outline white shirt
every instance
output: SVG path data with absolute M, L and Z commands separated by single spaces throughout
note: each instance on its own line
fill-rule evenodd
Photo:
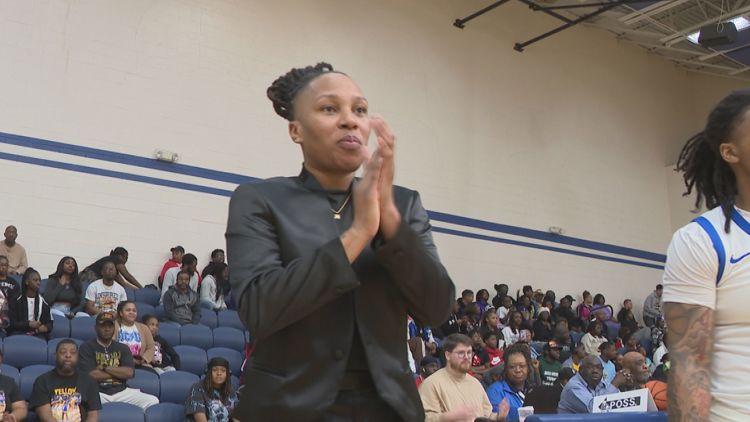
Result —
M 663 280 L 664 289 L 663 302 L 670 302 L 704 306 L 714 311 L 714 344 L 711 362 L 711 383 L 712 404 L 711 411 L 712 421 L 737 420 L 750 420 L 750 385 L 747 381 L 750 376 L 750 308 L 746 303 L 750 295 L 750 213 L 735 208 L 729 234 L 724 232 L 725 217 L 718 207 L 698 217 L 707 227 L 706 229 L 695 221 L 678 230 L 674 235 L 669 247 Z
M 27 320 L 29 321 L 33 321 L 35 320 L 34 316 L 36 304 L 36 302 L 35 298 L 31 297 L 27 297 Z
M 213 310 L 222 310 L 227 308 L 224 298 L 223 294 L 218 297 L 220 298 L 215 299 L 217 288 L 215 277 L 209 274 L 203 280 L 201 284 L 201 288 L 200 297 L 201 302 L 206 302 L 211 303 Z
M 163 298 L 163 297 L 167 290 L 176 283 L 177 274 L 182 270 L 181 267 L 173 267 L 168 270 L 165 274 L 164 279 L 162 283 L 162 289 L 160 302 Z M 199 281 L 199 274 L 196 270 L 191 278 L 189 285 L 190 289 L 198 293 Z
M 101 278 L 90 284 L 86 291 L 85 298 L 86 299 L 93 302 L 94 306 L 104 312 L 116 312 L 117 307 L 120 302 L 127 300 L 127 295 L 125 289 L 115 281 L 112 286 L 106 286 Z

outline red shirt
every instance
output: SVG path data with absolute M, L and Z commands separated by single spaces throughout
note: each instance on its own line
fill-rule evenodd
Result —
M 159 279 L 159 286 L 161 289 L 163 278 L 164 280 L 165 273 L 170 269 L 176 267 L 180 267 L 181 263 L 172 259 L 169 259 L 164 265 L 162 269 L 158 281 Z
M 489 358 L 489 362 L 491 367 L 496 366 L 504 362 L 504 353 L 502 349 L 498 349 L 487 347 L 483 350 L 485 350 Z

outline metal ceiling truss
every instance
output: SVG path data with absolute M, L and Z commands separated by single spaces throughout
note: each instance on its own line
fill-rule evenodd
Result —
M 721 23 L 740 16 L 750 18 L 750 0 L 577 0 L 517 0 L 529 7 L 532 11 L 544 13 L 560 21 L 561 25 L 529 40 L 516 43 L 513 48 L 520 52 L 532 45 L 560 32 L 577 25 L 597 28 L 611 33 L 619 40 L 640 46 L 651 54 L 671 61 L 678 67 L 694 72 L 750 81 L 750 28 L 747 33 L 741 32 L 737 43 L 721 47 L 707 48 L 691 42 L 686 36 L 694 33 L 704 26 Z M 455 27 L 464 28 L 468 22 L 481 16 L 510 1 L 499 0 L 472 14 L 454 22 Z

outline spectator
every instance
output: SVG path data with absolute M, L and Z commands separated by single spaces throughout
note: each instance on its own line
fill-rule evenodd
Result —
M 119 343 L 123 344 L 128 347 L 133 357 L 135 368 L 143 369 L 155 372 L 151 365 L 153 358 L 155 346 L 152 334 L 148 327 L 141 323 L 137 322 L 137 308 L 135 303 L 128 300 L 119 302 L 117 309 L 117 317 L 115 323 L 115 331 L 113 339 Z
M 447 320 L 437 329 L 435 333 L 438 337 L 442 339 L 447 337 L 452 334 L 458 333 L 460 328 L 459 317 L 457 314 L 459 310 L 459 304 L 457 301 L 453 303 L 451 312 Z
M 11 225 L 6 228 L 4 234 L 5 240 L 0 243 L 0 255 L 5 256 L 8 261 L 8 273 L 12 275 L 20 275 L 24 273 L 28 267 L 28 262 L 25 248 L 16 241 L 18 234 L 16 227 Z
M 460 333 L 467 333 L 478 328 L 480 315 L 479 314 L 479 308 L 475 303 L 471 303 L 464 308 L 464 312 L 461 318 L 461 322 Z
M 663 356 L 667 354 L 668 352 L 667 344 L 668 344 L 667 340 L 668 332 L 665 332 L 664 335 L 662 344 L 657 348 L 656 349 L 653 354 L 652 359 L 653 362 L 662 362 Z
M 668 380 L 668 374 L 670 369 L 669 354 L 665 353 L 662 357 L 660 363 L 656 368 L 651 377 L 651 379 L 661 381 L 666 383 Z
M 490 298 L 488 290 L 484 289 L 480 289 L 476 295 L 476 301 L 475 303 L 478 307 L 480 312 L 480 318 L 482 314 L 483 315 L 487 308 L 490 307 L 489 300 Z
M 655 320 L 655 324 L 651 331 L 652 348 L 655 349 L 662 345 L 666 329 L 665 321 L 662 315 L 658 315 Z
M 113 262 L 116 268 L 114 280 L 123 287 L 138 288 L 142 287 L 141 283 L 129 272 L 126 266 L 129 256 L 128 251 L 124 248 L 119 246 L 112 250 L 109 255 L 101 258 L 84 269 L 79 276 L 81 282 L 91 282 L 103 278 L 103 267 L 106 262 Z
M 502 330 L 502 334 L 505 341 L 506 346 L 509 346 L 517 342 L 522 341 L 526 341 L 531 340 L 524 338 L 525 334 L 522 325 L 523 320 L 520 312 L 516 311 L 512 311 L 509 316 L 508 321 L 508 325 Z
M 552 337 L 557 341 L 559 347 L 561 347 L 560 354 L 560 360 L 564 361 L 569 358 L 576 343 L 572 342 L 572 335 L 569 329 L 567 320 L 563 319 L 556 322 Z
M 9 273 L 9 262 L 7 257 L 0 255 L 0 290 L 7 300 L 13 300 L 17 298 L 20 294 L 20 288 L 17 282 L 13 278 L 8 277 Z
M 524 285 L 522 289 L 522 296 L 519 296 L 518 299 L 519 303 L 523 296 L 527 297 L 529 301 L 528 305 L 524 305 L 529 309 L 530 316 L 524 320 L 529 320 L 535 317 L 537 313 L 537 309 L 536 305 L 533 301 L 533 297 L 534 291 L 531 285 Z
M 472 341 L 472 349 L 473 353 L 472 357 L 471 372 L 476 378 L 481 380 L 481 374 L 484 374 L 490 367 L 489 360 L 489 356 L 485 348 L 485 344 L 482 336 L 479 331 L 475 329 L 470 332 L 468 336 Z
M 618 386 L 621 391 L 627 391 L 644 388 L 650 377 L 650 372 L 644 356 L 638 352 L 628 352 L 623 357 L 623 371 L 630 374 L 630 377 L 626 377 L 627 381 Z
M 506 418 L 509 420 L 519 420 L 518 408 L 523 406 L 525 394 L 529 391 L 530 387 L 529 380 L 531 359 L 529 353 L 529 349 L 528 345 L 522 344 L 517 344 L 506 349 L 505 356 L 506 360 L 503 375 L 504 380 L 493 383 L 487 390 L 487 395 L 492 406 L 492 411 L 501 414 L 506 413 L 501 408 L 501 403 L 507 403 L 508 410 Z
M 607 342 L 607 338 L 602 335 L 603 324 L 601 321 L 595 320 L 590 323 L 586 334 L 582 337 L 581 341 L 585 348 L 587 354 L 598 356 L 600 356 L 599 347 L 602 343 Z
M 502 339 L 501 324 L 497 312 L 494 308 L 489 308 L 482 316 L 480 323 L 480 329 L 483 334 L 489 330 L 497 335 L 498 339 Z
M 420 374 L 415 380 L 417 388 L 431 375 L 435 373 L 440 367 L 439 360 L 432 356 L 426 356 L 421 359 L 420 364 Z
M 602 362 L 603 372 L 602 382 L 609 384 L 614 380 L 617 370 L 616 371 L 615 360 L 618 355 L 617 350 L 614 343 L 608 341 L 603 343 L 599 346 L 600 358 Z
M 189 287 L 190 279 L 193 274 L 188 270 L 184 269 L 177 274 L 176 283 L 168 288 L 163 298 L 165 315 L 165 319 L 176 322 L 182 325 L 191 323 L 196 324 L 200 321 L 201 314 L 198 294 Z M 190 254 L 186 254 L 184 259 Z
M 556 303 L 556 295 L 554 291 L 550 290 L 549 290 L 545 292 L 545 299 L 549 299 L 552 303 L 553 307 L 552 310 L 556 309 L 559 305 L 557 301 Z
M 193 291 L 197 293 L 201 282 L 200 276 L 197 272 L 197 258 L 192 253 L 188 253 L 182 256 L 182 266 L 169 269 L 165 274 L 162 284 L 161 302 L 163 302 L 166 293 L 170 287 L 174 286 L 177 278 L 177 274 L 183 271 L 190 275 L 189 282 L 189 288 Z
M 493 296 L 492 302 L 493 306 L 497 309 L 502 305 L 502 300 L 508 293 L 509 288 L 507 284 L 495 284 L 494 287 L 496 294 L 494 298 Z M 512 297 L 511 300 L 512 302 Z
M 174 371 L 180 369 L 180 360 L 179 356 L 170 344 L 162 337 L 158 335 L 159 323 L 157 317 L 153 315 L 145 315 L 142 322 L 148 327 L 154 341 L 154 349 L 152 365 L 154 371 L 160 375 L 166 372 Z
M 621 327 L 627 327 L 631 333 L 635 333 L 639 331 L 640 328 L 638 324 L 632 311 L 632 302 L 630 299 L 626 299 L 623 303 L 623 307 L 618 313 L 617 317 L 617 321 L 620 323 Z
M 185 253 L 185 249 L 181 246 L 178 245 L 170 249 L 172 255 L 170 259 L 165 262 L 158 278 L 158 286 L 161 290 L 164 278 L 167 271 L 172 268 L 179 268 L 182 263 L 182 259 Z
M 553 332 L 551 317 L 550 312 L 546 307 L 542 307 L 537 318 L 534 323 L 533 328 L 534 336 L 534 340 L 540 342 L 547 342 L 552 338 Z
M 643 317 L 645 325 L 649 327 L 653 327 L 657 316 L 663 315 L 662 308 L 662 300 L 663 286 L 662 284 L 658 284 L 655 289 L 645 300 L 643 306 Z
M 498 317 L 503 325 L 508 325 L 508 317 L 511 311 L 516 309 L 513 304 L 513 300 L 511 296 L 505 295 L 502 299 L 502 306 L 499 307 L 497 311 Z
M 543 346 L 543 354 L 539 362 L 539 373 L 541 380 L 541 384 L 547 386 L 553 386 L 558 376 L 559 371 L 562 369 L 562 365 L 559 359 L 560 357 L 560 348 L 555 340 L 550 340 Z
M 577 317 L 575 313 L 572 309 L 572 304 L 575 300 L 570 295 L 566 295 L 561 299 L 558 307 L 554 310 L 554 314 L 557 318 L 557 320 L 562 319 L 566 319 L 570 325 Z
M 582 294 L 582 303 L 577 306 L 576 311 L 578 318 L 584 321 L 589 321 L 591 318 L 591 313 L 593 301 L 593 298 L 591 294 L 588 290 L 584 290 Z
M 459 317 L 465 315 L 467 307 L 474 302 L 474 293 L 471 289 L 466 289 L 462 291 L 461 297 L 457 299 L 459 307 L 458 314 Z
M 4 375 L 0 375 L 0 397 L 2 397 L 2 401 L 0 401 L 0 420 L 3 422 L 10 422 L 23 421 L 27 415 L 27 404 L 22 397 L 19 388 L 12 377 Z M 0 350 L 0 364 L 2 364 L 3 358 L 3 354 Z
M 601 360 L 596 356 L 589 355 L 583 359 L 580 370 L 567 384 L 563 389 L 558 407 L 558 413 L 592 413 L 594 397 L 604 395 L 618 393 L 619 390 L 615 383 L 609 384 L 602 382 L 603 372 Z M 622 380 L 616 377 L 619 385 Z
M 85 374 L 89 374 L 99 385 L 100 400 L 102 404 L 112 402 L 124 402 L 140 407 L 145 410 L 159 402 L 158 398 L 142 392 L 137 389 L 127 387 L 126 381 L 134 377 L 134 364 L 133 357 L 128 347 L 113 340 L 115 328 L 115 318 L 112 313 L 102 312 L 97 315 L 95 324 L 96 338 L 83 343 L 80 347 L 79 354 L 78 370 Z
M 57 344 L 55 354 L 55 368 L 37 378 L 34 383 L 30 405 L 35 411 L 39 419 L 43 422 L 65 422 L 70 421 L 95 422 L 99 421 L 98 414 L 102 407 L 97 383 L 87 374 L 76 370 L 79 356 L 77 343 L 70 339 L 64 339 Z
M 78 276 L 78 268 L 76 260 L 70 256 L 66 256 L 61 259 L 58 264 L 55 273 L 49 275 L 48 282 L 44 292 L 43 297 L 46 302 L 50 307 L 51 313 L 69 318 L 73 318 L 77 312 L 82 311 L 84 306 L 82 286 Z
M 225 252 L 221 249 L 214 249 L 211 253 L 211 258 L 210 262 L 206 266 L 201 273 L 201 277 L 205 278 L 209 274 L 213 273 L 214 266 L 218 264 L 225 264 Z
M 447 366 L 438 370 L 421 384 L 419 391 L 426 417 L 425 422 L 442 421 L 454 421 L 473 420 L 478 417 L 497 418 L 492 411 L 492 406 L 480 382 L 473 377 L 467 375 L 471 368 L 472 358 L 472 340 L 466 336 L 461 334 L 452 334 L 445 339 L 443 345 Z M 501 409 L 500 413 L 503 417 L 507 415 L 508 408 L 506 403 Z
M 545 296 L 544 292 L 540 289 L 537 289 L 533 292 L 532 303 L 537 313 L 534 317 L 538 316 L 538 313 L 543 305 L 544 300 Z
M 617 352 L 622 355 L 628 352 L 637 352 L 640 346 L 636 336 L 629 332 L 624 335 L 623 340 L 624 346 Z
M 486 354 L 488 359 L 489 367 L 494 367 L 502 364 L 504 360 L 503 345 L 499 343 L 497 336 L 494 332 L 488 331 L 482 335 L 482 339 L 484 344 L 484 350 Z
M 571 355 L 563 364 L 563 368 L 570 368 L 576 373 L 580 371 L 580 365 L 582 361 L 587 355 L 583 344 L 579 343 L 575 347 Z
M 39 273 L 29 266 L 23 274 L 22 281 L 23 295 L 10 302 L 10 326 L 8 330 L 10 334 L 25 334 L 40 337 L 46 341 L 53 327 L 53 322 L 50 313 L 50 308 L 44 301 L 39 293 L 39 289 L 41 280 Z
M 97 315 L 101 312 L 115 313 L 120 302 L 128 299 L 127 294 L 124 288 L 120 285 L 115 283 L 117 273 L 116 264 L 112 261 L 104 261 L 101 266 L 101 274 L 102 278 L 90 284 L 87 289 L 85 295 L 86 302 L 85 305 L 85 313 L 91 316 Z
M 229 291 L 229 273 L 228 266 L 223 263 L 217 263 L 212 266 L 212 273 L 205 275 L 202 282 L 200 291 L 201 305 L 215 311 L 227 309 L 225 298 Z
M 556 414 L 562 391 L 565 386 L 568 382 L 575 374 L 571 368 L 562 368 L 558 373 L 554 384 L 551 386 L 540 385 L 532 387 L 532 390 L 527 394 L 523 406 L 534 406 L 534 414 Z
M 533 317 L 535 311 L 531 302 L 531 299 L 527 296 L 523 294 L 518 300 L 516 307 L 517 311 L 521 313 L 522 317 L 523 323 L 530 321 Z
M 238 402 L 238 396 L 230 381 L 231 372 L 229 368 L 229 362 L 221 357 L 214 357 L 208 362 L 206 374 L 203 380 L 198 382 L 192 386 L 185 403 L 185 412 L 188 421 L 204 422 L 229 422 L 231 414 Z

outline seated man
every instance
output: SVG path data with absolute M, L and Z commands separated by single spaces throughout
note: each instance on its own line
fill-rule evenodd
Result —
M 539 373 L 542 385 L 547 386 L 553 386 L 558 376 L 559 371 L 562 369 L 562 365 L 559 359 L 560 355 L 560 348 L 555 340 L 551 340 L 544 344 L 543 355 L 539 361 Z
M 178 273 L 185 271 L 189 274 L 189 288 L 194 291 L 198 292 L 201 280 L 199 273 L 197 271 L 197 258 L 191 253 L 183 254 L 181 267 L 171 268 L 166 272 L 162 281 L 162 303 L 169 288 L 175 285 Z
M 115 328 L 113 313 L 102 312 L 97 315 L 95 324 L 96 338 L 83 343 L 80 347 L 80 358 L 78 364 L 78 370 L 91 376 L 99 385 L 100 399 L 102 403 L 117 402 L 124 402 L 140 407 L 145 410 L 159 402 L 157 397 L 144 393 L 137 389 L 127 387 L 126 381 L 134 377 L 134 359 L 128 347 L 113 340 Z
M 7 257 L 0 255 L 0 291 L 8 301 L 14 300 L 20 296 L 20 285 L 13 279 L 9 277 L 9 261 Z
M 611 384 L 607 384 L 602 381 L 603 375 L 603 369 L 601 361 L 599 357 L 594 355 L 589 355 L 584 358 L 581 364 L 579 373 L 574 376 L 565 386 L 561 394 L 558 409 L 558 413 L 591 413 L 593 405 L 594 397 L 619 392 L 618 386 L 625 382 L 625 377 L 620 371 Z
M 182 270 L 178 273 L 176 284 L 170 287 L 164 296 L 163 300 L 166 320 L 174 321 L 182 325 L 191 323 L 195 324 L 199 323 L 201 316 L 200 303 L 198 294 L 189 287 L 191 273 L 187 270 Z
M 619 386 L 620 391 L 626 391 L 644 388 L 650 377 L 651 376 L 650 371 L 646 363 L 646 359 L 640 352 L 628 352 L 623 357 L 622 367 L 623 371 L 631 375 L 627 382 Z
M 8 272 L 12 275 L 22 275 L 28 267 L 28 262 L 25 248 L 16 241 L 18 234 L 16 227 L 11 225 L 6 228 L 4 234 L 5 240 L 0 243 L 0 254 L 6 257 L 9 262 L 9 267 Z
M 20 390 L 13 378 L 5 375 L 0 375 L 0 420 L 3 422 L 19 422 L 25 419 L 27 415 L 27 406 L 26 402 L 21 395 Z M 3 355 L 0 350 L 0 363 L 2 365 Z
M 500 408 L 499 415 L 492 412 L 492 406 L 480 382 L 468 374 L 472 361 L 472 340 L 467 336 L 460 334 L 452 334 L 444 339 L 443 345 L 446 361 L 446 367 L 438 370 L 422 383 L 419 390 L 425 412 L 426 421 L 455 421 L 474 420 L 481 417 L 497 420 L 503 420 L 509 411 L 507 400 Z
M 57 422 L 70 421 L 95 422 L 99 420 L 98 413 L 102 406 L 101 405 L 97 383 L 88 374 L 75 370 L 78 363 L 78 346 L 73 340 L 65 339 L 57 343 L 55 355 L 55 368 L 37 378 L 33 386 L 31 405 L 40 420 L 44 422 Z
M 426 378 L 435 373 L 440 367 L 438 359 L 432 356 L 426 356 L 421 359 L 420 364 L 420 374 L 415 380 L 417 388 L 419 388 Z
M 143 287 L 139 281 L 130 273 L 125 265 L 127 263 L 129 255 L 127 250 L 122 247 L 117 247 L 110 251 L 109 255 L 101 258 L 84 269 L 79 275 L 80 282 L 90 282 L 98 279 L 103 278 L 102 270 L 104 263 L 109 261 L 114 262 L 116 269 L 115 281 L 122 286 L 136 289 Z
M 91 316 L 95 316 L 102 312 L 116 313 L 119 302 L 127 300 L 127 294 L 123 287 L 115 282 L 115 278 L 117 274 L 115 263 L 112 261 L 107 261 L 102 266 L 101 274 L 102 278 L 89 285 L 86 291 L 85 296 L 86 303 L 84 310 Z

